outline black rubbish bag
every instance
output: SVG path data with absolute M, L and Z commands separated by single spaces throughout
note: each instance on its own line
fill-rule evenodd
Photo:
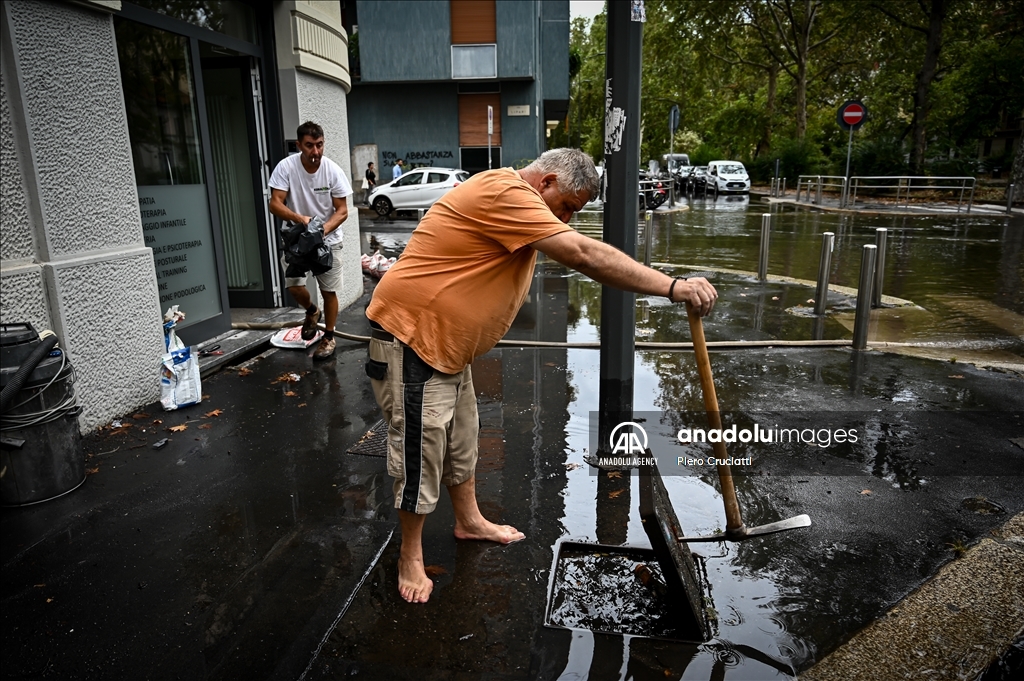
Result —
M 315 275 L 322 274 L 333 268 L 333 258 L 331 250 L 324 242 L 324 223 L 320 217 L 313 217 L 307 225 L 292 223 L 285 223 L 281 229 L 281 237 L 285 252 L 285 260 L 288 265 L 286 276 L 298 277 L 310 271 Z

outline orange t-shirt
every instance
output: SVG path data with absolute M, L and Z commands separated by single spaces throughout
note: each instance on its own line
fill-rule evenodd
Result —
M 415 350 L 426 363 L 443 373 L 458 373 L 476 357 L 489 351 L 506 333 L 529 291 L 537 254 L 530 243 L 572 229 L 555 217 L 538 192 L 509 167 L 481 173 L 442 196 L 431 208 L 415 230 L 402 256 L 379 281 L 366 315 Z

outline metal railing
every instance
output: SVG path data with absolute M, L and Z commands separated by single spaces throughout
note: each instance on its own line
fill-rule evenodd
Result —
M 958 192 L 957 209 L 958 214 L 964 203 L 964 195 L 970 190 L 965 212 L 969 214 L 972 206 L 976 181 L 974 177 L 962 176 L 855 176 L 850 178 L 845 194 L 841 202 L 842 207 L 855 208 L 858 191 L 868 190 L 877 193 L 891 193 L 895 191 L 895 207 L 909 206 L 911 191 L 924 191 L 945 190 Z
M 843 198 L 846 194 L 847 184 L 846 178 L 842 176 L 812 175 L 799 175 L 796 193 L 796 201 L 801 202 L 801 194 L 806 188 L 807 194 L 807 200 L 814 204 L 820 204 L 822 199 L 822 193 L 825 188 L 837 188 L 840 194 L 840 205 L 843 205 Z

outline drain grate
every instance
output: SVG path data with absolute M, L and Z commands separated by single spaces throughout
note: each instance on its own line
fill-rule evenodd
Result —
M 352 446 L 346 452 L 352 454 L 358 454 L 370 456 L 387 457 L 387 446 L 388 424 L 382 419 L 376 423 Z

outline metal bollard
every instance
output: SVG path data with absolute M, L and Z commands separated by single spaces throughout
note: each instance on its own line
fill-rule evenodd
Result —
M 653 211 L 647 210 L 645 214 L 644 245 L 644 264 L 649 267 L 651 263 L 652 249 L 652 222 Z
M 771 219 L 771 213 L 762 213 L 761 238 L 758 266 L 758 279 L 761 281 L 766 281 L 767 277 Z
M 872 296 L 871 292 L 874 275 L 876 253 L 877 247 L 871 243 L 863 246 L 862 258 L 853 336 L 853 348 L 857 350 L 863 350 L 867 348 L 867 340 Z
M 824 315 L 827 307 L 828 284 L 831 262 L 831 255 L 834 248 L 834 232 L 825 232 L 822 236 L 822 242 L 816 293 L 814 313 L 819 316 Z
M 1006 210 L 1007 214 L 1012 214 L 1012 205 L 1014 200 L 1015 194 L 1015 186 L 1012 182 L 1008 187 L 1007 196 L 1007 205 Z
M 786 179 L 784 176 L 782 179 L 782 187 L 780 195 L 780 197 L 784 197 L 785 196 L 786 188 Z
M 817 176 L 816 197 L 814 203 L 817 205 L 821 205 L 822 195 L 822 180 L 820 176 Z
M 885 257 L 887 233 L 887 228 L 876 228 L 876 241 L 875 245 L 877 250 L 874 274 L 874 280 L 872 298 L 872 307 L 880 307 L 884 280 Z

